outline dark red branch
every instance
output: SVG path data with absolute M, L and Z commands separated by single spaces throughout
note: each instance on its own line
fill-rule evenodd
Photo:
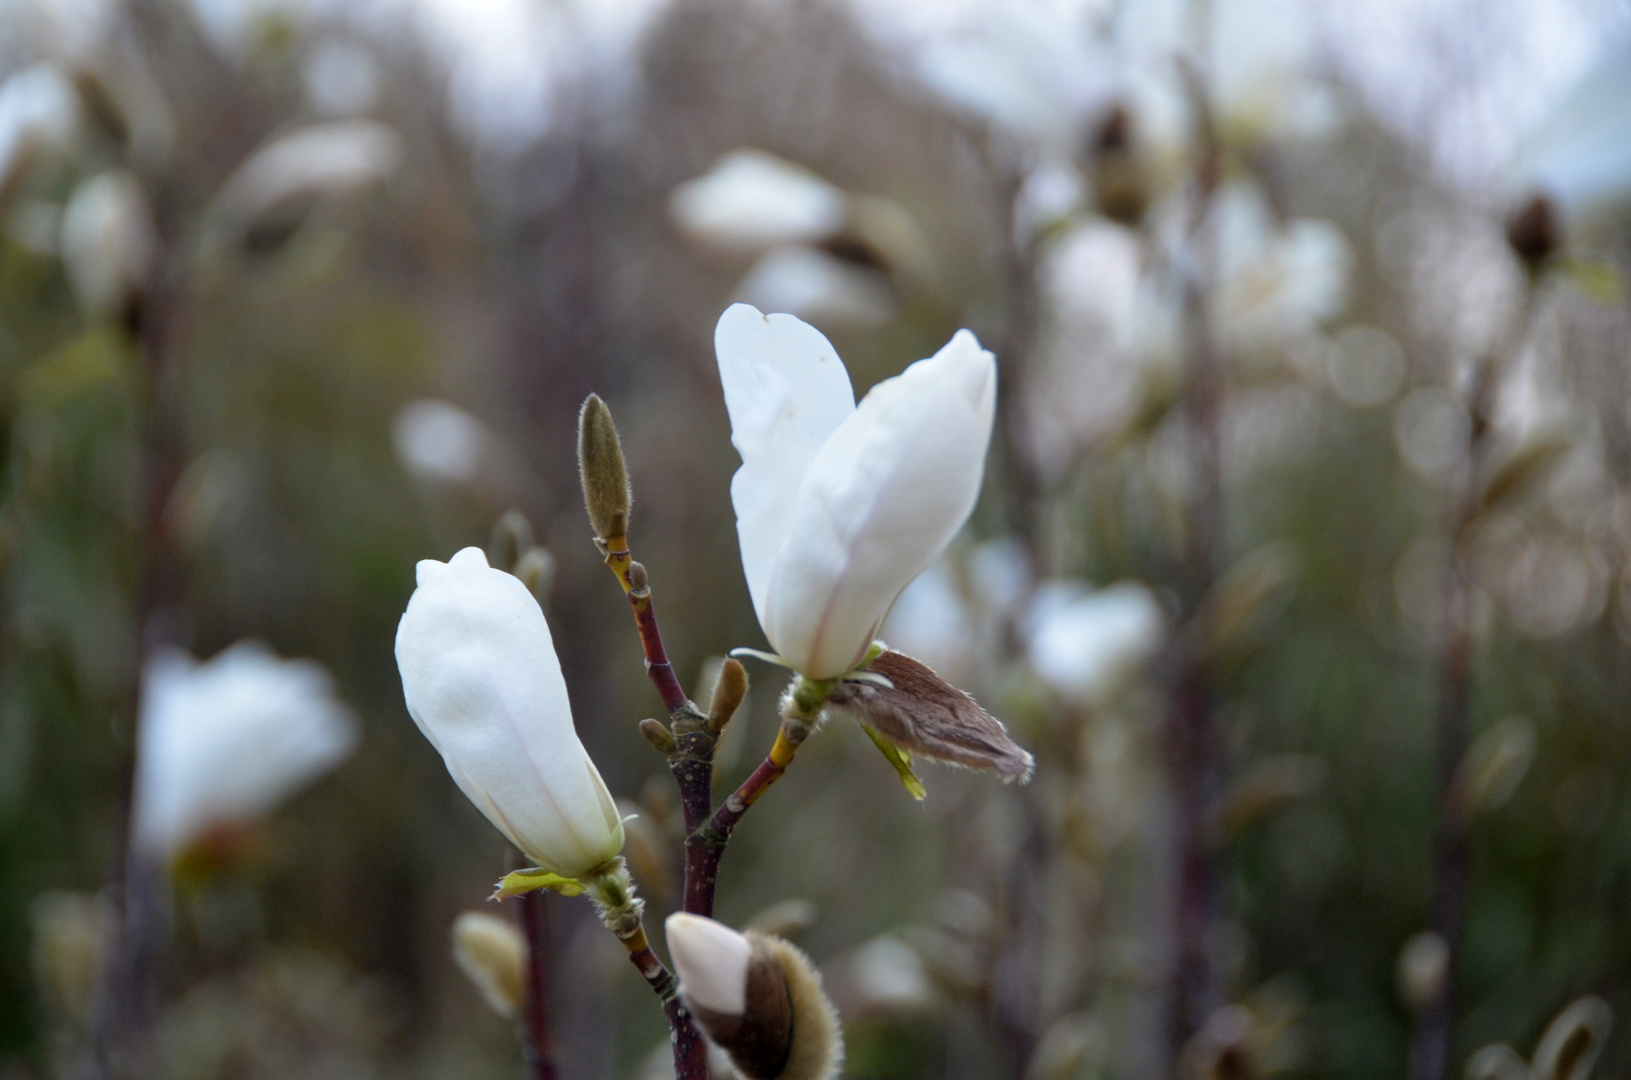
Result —
M 546 933 L 542 891 L 534 891 L 520 896 L 520 919 L 527 948 L 525 1011 L 527 1057 L 533 1080 L 555 1080 L 556 1075 L 549 1032 L 547 984 L 545 971 Z
M 629 958 L 661 1000 L 669 1024 L 674 1055 L 676 1080 L 709 1080 L 707 1045 L 677 994 L 677 982 L 672 974 L 650 948 L 640 932 L 640 947 L 629 951 Z
M 666 653 L 649 590 L 629 591 L 628 597 L 643 647 L 647 673 L 663 700 L 671 717 L 689 705 L 689 700 L 678 680 Z
M 703 827 L 695 830 L 688 836 L 685 847 L 686 861 L 684 909 L 688 913 L 712 917 L 718 868 L 731 834 L 746 811 L 785 771 L 785 765 L 777 765 L 774 759 L 784 740 L 779 738 L 771 756 L 766 758 L 738 789 L 721 804 Z

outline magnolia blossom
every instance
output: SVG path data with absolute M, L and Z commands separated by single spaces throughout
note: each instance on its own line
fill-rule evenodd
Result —
M 844 192 L 811 171 L 763 151 L 742 148 L 723 155 L 707 173 L 677 186 L 670 197 L 670 212 L 676 226 L 698 241 L 727 250 L 760 251 L 783 244 L 811 243 L 835 233 L 846 223 L 847 198 Z
M 1146 587 L 1127 581 L 1092 592 L 1072 583 L 1050 582 L 1040 586 L 1026 619 L 1030 662 L 1044 681 L 1065 696 L 1091 704 L 1101 702 L 1119 687 L 1128 673 L 1153 655 L 1161 640 L 1165 621 L 1159 603 Z
M 445 564 L 428 559 L 417 564 L 418 585 L 399 624 L 395 649 L 408 709 L 419 728 L 441 754 L 454 781 L 491 823 L 543 870 L 579 879 L 618 855 L 624 844 L 623 826 L 610 793 L 575 733 L 564 680 L 545 618 L 531 592 L 518 578 L 490 567 L 481 549 L 469 546 Z
M 146 199 L 136 178 L 125 170 L 109 170 L 87 181 L 74 192 L 61 216 L 60 251 L 76 296 L 87 313 L 100 318 L 118 317 L 131 299 L 140 296 L 158 243 Z
M 819 249 L 800 245 L 783 245 L 766 252 L 754 264 L 737 287 L 736 296 L 744 302 L 829 325 L 875 326 L 888 320 L 896 310 L 887 278 L 882 273 L 847 262 Z
M 39 64 L 13 75 L 0 84 L 0 204 L 4 203 L 31 163 L 41 151 L 64 145 L 71 136 L 79 114 L 77 97 L 69 77 L 55 65 Z
M 995 409 L 996 360 L 964 329 L 936 354 L 874 387 L 857 407 L 846 370 L 823 335 L 790 315 L 764 315 L 742 303 L 726 310 L 716 329 L 716 349 L 734 444 L 744 461 L 731 484 L 745 575 L 760 624 L 775 650 L 798 671 L 815 680 L 840 676 L 859 664 L 898 595 L 944 548 L 967 518 L 979 492 Z
M 132 842 L 155 854 L 171 858 L 215 825 L 246 823 L 262 816 L 295 789 L 339 763 L 351 752 L 357 738 L 353 714 L 336 698 L 329 674 L 313 660 L 281 660 L 261 642 L 244 640 L 202 664 L 178 649 L 158 650 L 146 663 L 141 704 Z

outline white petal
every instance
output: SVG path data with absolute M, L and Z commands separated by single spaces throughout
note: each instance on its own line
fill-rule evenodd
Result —
M 428 560 L 418 563 L 418 586 L 399 625 L 396 652 L 409 712 L 427 738 L 441 752 L 454 780 L 483 814 L 539 866 L 575 878 L 614 857 L 623 847 L 622 825 L 609 793 L 575 733 L 565 686 L 546 621 L 533 596 L 517 578 L 489 567 L 479 547 L 462 550 L 446 564 Z
M 664 924 L 668 945 L 679 980 L 679 991 L 689 1005 L 732 1016 L 741 1016 L 746 1010 L 745 990 L 752 946 L 745 936 L 715 920 L 681 912 L 670 915 Z
M 145 666 L 136 788 L 134 833 L 138 844 L 166 855 L 179 851 L 213 825 L 246 822 L 264 815 L 292 791 L 342 760 L 354 746 L 357 728 L 351 712 L 334 697 L 331 679 L 321 666 L 310 660 L 283 661 L 259 642 L 245 640 L 202 665 L 179 650 L 160 650 Z
M 723 155 L 708 173 L 678 186 L 670 197 L 670 213 L 678 226 L 699 241 L 730 249 L 756 251 L 787 243 L 814 242 L 836 231 L 844 222 L 847 207 L 844 193 L 812 172 L 770 154 L 755 150 L 738 150 Z
M 773 566 L 760 620 L 775 649 L 808 677 L 824 678 L 844 673 L 860 660 L 900 591 L 938 555 L 966 520 L 978 496 L 995 406 L 995 359 L 965 330 L 937 354 L 873 388 L 852 416 L 834 432 L 811 463 L 787 521 L 787 540 Z
M 743 564 L 756 611 L 764 624 L 770 569 L 788 534 L 793 501 L 811 461 L 832 433 L 855 411 L 853 391 L 846 370 L 821 332 L 786 314 L 765 315 L 745 304 L 736 304 L 727 309 L 716 327 L 715 342 L 722 384 L 732 428 L 732 441 L 744 462 L 731 483 Z

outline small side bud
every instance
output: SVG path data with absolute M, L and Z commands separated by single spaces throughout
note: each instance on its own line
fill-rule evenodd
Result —
M 639 730 L 641 734 L 653 747 L 668 757 L 672 757 L 677 751 L 677 742 L 668 728 L 657 719 L 647 718 L 640 721 Z
M 748 689 L 748 678 L 744 666 L 734 658 L 726 658 L 722 664 L 714 688 L 708 716 L 709 730 L 716 736 L 722 732 L 744 700 Z
M 754 932 L 744 935 L 710 919 L 678 912 L 666 921 L 667 934 L 683 1000 L 712 1042 L 726 1051 L 739 1074 L 752 1080 L 825 1080 L 838 1074 L 844 1049 L 836 1013 L 822 989 L 819 976 L 803 953 L 782 939 Z
M 1536 736 L 1533 726 L 1525 717 L 1511 716 L 1496 723 L 1478 737 L 1469 749 L 1461 764 L 1456 787 L 1462 814 L 1468 819 L 1497 809 L 1509 799 L 1522 781 L 1533 761 L 1536 748 Z
M 643 597 L 649 594 L 650 589 L 648 572 L 641 562 L 630 562 L 628 573 L 630 586 L 629 590 L 631 594 L 637 597 Z
M 620 441 L 609 410 L 598 395 L 591 394 L 585 401 L 580 412 L 578 445 L 580 473 L 587 511 L 596 537 L 603 541 L 627 537 L 629 524 L 632 494 Z
M 948 764 L 994 771 L 1006 780 L 1028 781 L 1034 768 L 1034 758 L 1011 740 L 1002 724 L 983 709 L 970 695 L 939 678 L 930 668 L 915 659 L 894 651 L 882 651 L 861 674 L 871 673 L 883 679 L 845 679 L 832 688 L 826 702 L 849 712 L 904 751 Z
M 465 912 L 454 921 L 452 931 L 453 955 L 458 965 L 480 992 L 489 1006 L 502 1017 L 513 1020 L 519 1014 L 524 992 L 524 975 L 527 957 L 526 945 L 518 929 L 508 920 L 479 912 Z

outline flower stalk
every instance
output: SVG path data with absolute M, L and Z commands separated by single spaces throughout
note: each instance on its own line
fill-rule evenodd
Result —
M 541 890 L 520 896 L 520 919 L 526 944 L 527 960 L 524 1004 L 527 1038 L 526 1055 L 533 1080 L 555 1080 L 556 1075 L 549 1029 L 547 983 L 544 961 L 546 942 L 546 913 L 543 906 Z

